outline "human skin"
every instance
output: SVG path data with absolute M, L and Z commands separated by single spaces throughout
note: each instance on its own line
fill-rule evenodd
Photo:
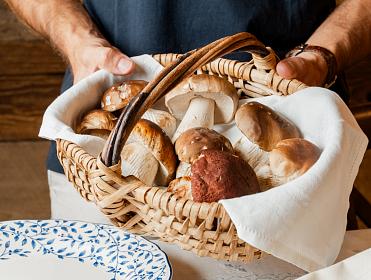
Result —
M 317 29 L 307 41 L 306 44 L 320 46 L 328 49 L 335 55 L 339 72 L 344 70 L 351 65 L 361 60 L 371 54 L 371 0 L 348 0 L 339 5 L 334 11 Z M 306 52 L 294 57 L 282 60 L 277 66 L 277 72 L 282 76 L 288 79 L 295 78 L 309 85 L 323 85 L 327 72 L 327 67 L 324 58 L 319 55 L 312 52 Z
M 132 72 L 135 67 L 134 62 L 105 39 L 94 24 L 79 0 L 26 0 L 5 0 L 21 20 L 50 41 L 57 50 L 68 62 L 71 66 L 75 83 L 101 68 L 118 75 L 126 75 Z M 353 63 L 360 60 L 370 54 L 371 44 L 371 0 L 347 0 L 338 7 L 334 11 L 309 38 L 306 43 L 323 47 L 333 52 L 336 58 L 339 71 L 345 69 Z M 276 69 L 278 74 L 288 79 L 295 78 L 311 86 L 320 86 L 324 84 L 327 73 L 327 66 L 325 60 L 320 54 L 312 52 L 304 52 L 295 57 L 287 58 L 278 63 Z
M 74 83 L 76 83 L 90 74 L 100 69 L 104 69 L 112 73 L 120 75 L 125 75 L 129 74 L 134 70 L 135 66 L 134 62 L 112 45 L 104 38 L 95 25 L 79 0 L 5 0 L 17 16 L 33 29 L 51 42 L 54 47 L 70 65 L 74 76 Z

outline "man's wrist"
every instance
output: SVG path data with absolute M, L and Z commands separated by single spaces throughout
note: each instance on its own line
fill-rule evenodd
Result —
M 78 70 L 79 67 L 90 68 L 89 65 L 95 65 L 96 62 L 91 59 L 95 54 L 97 48 L 111 47 L 110 43 L 102 37 L 98 35 L 89 33 L 91 34 L 86 34 L 79 36 L 75 34 L 69 37 L 67 42 L 63 46 L 63 53 L 74 71 Z
M 62 54 L 69 61 L 78 59 L 80 55 L 75 55 L 78 51 L 88 45 L 103 46 L 108 46 L 110 45 L 97 28 L 85 9 L 79 1 L 71 0 L 67 1 L 63 0 L 57 0 L 54 5 L 51 5 L 50 10 L 50 15 L 47 21 L 45 20 L 44 30 L 51 42 Z M 64 13 L 59 13 L 62 9 Z
M 62 34 L 56 36 L 55 40 L 53 40 L 60 49 L 63 54 L 70 60 L 78 60 L 83 53 L 85 48 L 90 47 L 101 47 L 110 46 L 109 42 L 104 38 L 97 31 L 77 30 L 71 30 L 70 32 Z

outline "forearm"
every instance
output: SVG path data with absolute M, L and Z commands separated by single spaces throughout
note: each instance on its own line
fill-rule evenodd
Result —
M 110 44 L 100 33 L 79 0 L 5 0 L 16 14 L 27 24 L 33 29 L 49 40 L 54 47 L 63 55 L 70 65 L 73 73 L 75 83 L 81 80 L 99 69 L 104 69 L 116 75 L 128 75 L 135 69 L 135 65 L 133 61 Z
M 338 70 L 343 70 L 353 63 L 364 58 L 370 54 L 371 44 L 371 0 L 348 0 L 335 9 L 335 10 L 320 26 L 307 41 L 308 44 L 321 46 L 328 49 L 334 53 L 338 64 Z
M 75 48 L 84 42 L 92 41 L 102 45 L 107 45 L 106 40 L 102 37 L 79 0 L 27 0 L 26 4 L 24 0 L 5 0 L 16 14 L 28 25 L 37 32 L 47 39 L 68 59 L 73 59 Z

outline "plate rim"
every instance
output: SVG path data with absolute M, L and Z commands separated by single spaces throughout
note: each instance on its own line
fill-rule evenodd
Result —
M 109 224 L 90 222 L 80 220 L 68 219 L 15 219 L 13 220 L 8 220 L 0 221 L 0 226 L 3 224 L 19 222 L 73 222 L 89 224 L 94 225 L 99 225 L 113 228 L 117 230 L 121 230 L 123 232 L 143 239 L 147 242 L 156 247 L 165 257 L 166 258 L 164 258 L 169 269 L 169 278 L 166 280 L 170 280 L 173 279 L 173 269 L 170 261 L 168 256 L 165 251 L 161 249 L 159 245 L 155 243 L 141 235 L 133 233 L 125 229 L 119 228 L 112 224 Z

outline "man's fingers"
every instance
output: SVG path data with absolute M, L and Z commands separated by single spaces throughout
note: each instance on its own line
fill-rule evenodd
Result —
M 128 57 L 120 52 L 118 49 L 110 47 L 102 47 L 100 51 L 100 52 L 98 60 L 98 65 L 100 69 L 104 69 L 114 74 L 119 75 L 126 75 L 132 73 L 135 68 L 135 63 Z

